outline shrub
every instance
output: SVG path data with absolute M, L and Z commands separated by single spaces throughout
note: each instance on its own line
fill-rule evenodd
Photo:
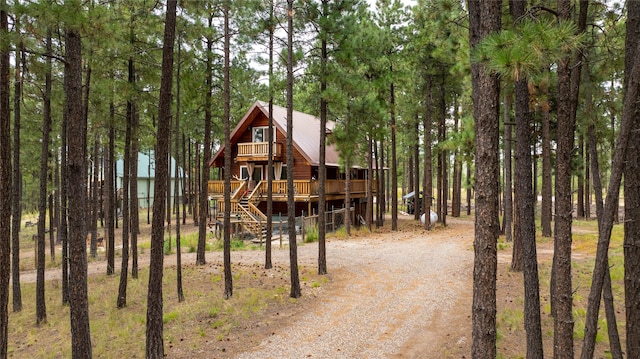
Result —
M 317 226 L 315 226 L 307 228 L 305 241 L 306 243 L 310 243 L 314 242 L 318 240 L 318 230 Z

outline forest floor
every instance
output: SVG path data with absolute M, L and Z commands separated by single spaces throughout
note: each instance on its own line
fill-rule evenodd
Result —
M 328 275 L 317 276 L 317 243 L 301 243 L 297 249 L 303 297 L 294 300 L 289 298 L 289 253 L 287 245 L 280 249 L 277 241 L 273 242 L 273 270 L 263 270 L 264 250 L 233 251 L 234 297 L 226 301 L 221 299 L 223 286 L 222 257 L 219 251 L 207 252 L 207 265 L 195 267 L 195 253 L 183 253 L 186 302 L 176 304 L 175 282 L 170 283 L 175 267 L 175 255 L 166 256 L 165 323 L 165 352 L 169 358 L 470 358 L 471 344 L 471 316 L 473 265 L 473 220 L 448 218 L 448 226 L 426 231 L 408 216 L 400 215 L 399 232 L 390 232 L 390 220 L 374 232 L 357 231 L 349 238 L 330 237 L 327 244 Z M 106 304 L 90 297 L 95 357 L 144 357 L 144 335 L 145 269 L 148 265 L 148 249 L 140 255 L 141 281 L 130 285 L 128 309 L 134 324 L 97 324 L 93 317 L 120 316 L 93 307 L 115 305 L 118 276 L 105 277 L 106 263 L 103 259 L 89 261 L 89 290 L 99 296 L 113 296 Z M 498 358 L 517 358 L 526 356 L 526 343 L 522 316 L 523 296 L 522 274 L 510 271 L 511 245 L 500 242 L 498 261 Z M 68 334 L 55 321 L 64 321 L 64 312 L 60 319 L 50 318 L 48 326 L 56 335 L 39 335 L 28 328 L 16 328 L 9 335 L 28 336 L 10 344 L 10 356 L 18 357 L 67 357 Z M 548 313 L 548 281 L 541 279 L 541 304 L 545 357 L 552 355 L 553 320 Z M 553 250 L 553 241 L 541 240 L 538 245 L 541 278 L 548 276 Z M 581 247 L 574 251 L 574 261 L 589 263 L 591 249 Z M 46 278 L 55 291 L 59 284 L 59 268 L 47 269 Z M 605 340 L 600 340 L 595 357 L 607 358 Z M 21 273 L 22 283 L 35 282 L 35 271 Z M 578 288 L 576 302 L 584 302 L 586 288 Z M 587 236 L 593 234 L 593 226 L 577 230 Z M 141 242 L 148 239 L 148 228 L 142 227 Z M 183 234 L 197 230 L 191 225 L 183 226 Z M 18 326 L 28 326 L 29 320 L 17 319 Z M 27 262 L 34 252 L 26 251 L 24 257 Z M 106 292 L 98 292 L 97 286 L 106 286 Z M 116 272 L 120 267 L 120 258 L 116 258 Z M 38 339 L 29 339 L 28 335 L 37 335 Z M 580 345 L 576 339 L 576 354 Z

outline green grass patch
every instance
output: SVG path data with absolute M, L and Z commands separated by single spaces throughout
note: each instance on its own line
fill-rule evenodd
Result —
M 171 321 L 173 321 L 177 319 L 179 315 L 179 313 L 177 312 L 168 312 L 163 315 L 163 323 L 166 324 Z
M 318 230 L 317 226 L 314 226 L 306 228 L 305 237 L 305 242 L 308 243 L 312 243 L 317 241 L 318 239 Z
M 183 285 L 186 301 L 178 302 L 175 288 L 176 278 L 175 270 L 165 270 L 163 279 L 164 305 L 163 323 L 165 341 L 180 345 L 184 350 L 197 350 L 207 340 L 228 340 L 229 333 L 274 305 L 288 305 L 288 287 L 286 278 L 269 286 L 260 284 L 261 277 L 266 275 L 258 264 L 240 268 L 234 267 L 234 297 L 225 300 L 222 295 L 224 285 L 222 276 L 195 266 L 183 266 Z M 117 310 L 116 305 L 120 277 L 118 273 L 111 276 L 100 274 L 90 276 L 88 282 L 88 298 L 93 351 L 103 358 L 144 357 L 148 269 L 142 268 L 136 281 L 130 277 L 127 287 L 127 305 Z M 39 326 L 35 326 L 35 283 L 25 283 L 21 285 L 24 308 L 20 313 L 9 312 L 9 333 L 8 352 L 12 357 L 29 358 L 71 358 L 71 339 L 69 319 L 69 307 L 61 304 L 61 281 L 51 280 L 46 282 L 46 295 L 47 321 Z M 307 279 L 306 285 L 315 287 L 327 280 L 310 273 L 308 269 L 301 268 L 301 272 Z

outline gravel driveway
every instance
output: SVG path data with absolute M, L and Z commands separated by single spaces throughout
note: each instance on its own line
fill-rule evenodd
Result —
M 308 302 L 303 311 L 278 325 L 259 345 L 248 347 L 244 353 L 235 352 L 234 357 L 255 359 L 266 358 L 462 358 L 470 352 L 472 275 L 473 261 L 473 221 L 450 218 L 447 229 L 437 228 L 433 231 L 413 230 L 339 240 L 333 239 L 327 243 L 327 260 L 331 283 L 321 296 Z M 317 243 L 298 246 L 298 265 L 317 267 Z M 232 263 L 260 263 L 265 259 L 262 251 L 232 252 Z M 289 266 L 288 249 L 280 249 L 274 241 L 273 263 L 285 267 Z M 104 273 L 106 262 L 92 262 L 88 269 L 90 274 Z M 222 262 L 222 252 L 208 252 L 207 262 Z M 22 282 L 35 282 L 35 270 L 21 273 Z M 49 269 L 46 274 L 47 279 L 60 278 L 59 269 Z M 183 263 L 195 262 L 195 253 L 184 253 Z M 148 266 L 148 254 L 140 257 L 141 267 Z M 175 256 L 165 258 L 165 265 L 175 264 Z M 303 296 L 312 295 L 309 288 L 303 288 Z M 121 265 L 117 259 L 116 268 Z
M 382 239 L 336 240 L 329 242 L 327 248 L 328 268 L 340 286 L 322 302 L 315 305 L 264 340 L 256 347 L 240 355 L 239 358 L 427 358 L 454 357 L 454 351 L 467 353 L 470 346 L 470 319 L 473 253 L 471 247 L 473 240 L 473 223 L 469 221 L 451 221 L 448 228 L 427 232 L 391 233 Z M 317 245 L 299 246 L 299 262 L 313 264 L 317 257 Z M 273 261 L 287 261 L 286 251 L 276 251 Z

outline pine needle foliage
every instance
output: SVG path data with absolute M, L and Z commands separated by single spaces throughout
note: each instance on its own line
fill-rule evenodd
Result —
M 565 57 L 568 50 L 574 50 L 584 45 L 586 40 L 585 36 L 577 34 L 577 26 L 571 22 L 560 22 L 540 19 L 538 20 L 523 20 L 515 28 L 504 30 L 487 37 L 475 50 L 472 54 L 472 61 L 484 63 L 490 70 L 496 72 L 502 77 L 513 81 L 517 81 L 524 77 L 529 78 L 536 78 L 542 75 L 544 69 L 560 61 Z

